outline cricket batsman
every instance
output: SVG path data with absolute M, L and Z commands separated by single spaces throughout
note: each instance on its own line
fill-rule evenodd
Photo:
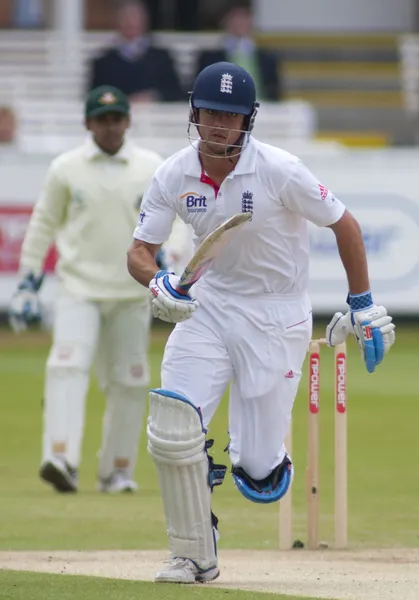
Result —
M 98 380 L 107 400 L 98 468 L 99 489 L 103 492 L 134 491 L 137 486 L 133 479 L 143 414 L 149 382 L 147 355 L 150 314 L 148 291 L 138 286 L 126 270 L 126 252 L 131 240 L 143 194 L 156 169 L 162 162 L 161 157 L 151 151 L 137 147 L 125 138 L 130 122 L 130 108 L 127 97 L 117 88 L 104 86 L 90 91 L 85 104 L 85 124 L 90 136 L 83 145 L 56 158 L 50 166 L 43 191 L 35 206 L 23 244 L 20 263 L 21 282 L 10 303 L 9 312 L 12 326 L 18 331 L 41 318 L 38 292 L 41 285 L 43 260 L 52 242 L 56 242 L 59 254 L 58 269 L 59 289 L 56 301 L 52 346 L 46 366 L 44 412 L 43 450 L 40 477 L 59 492 L 75 492 L 84 425 L 85 403 L 91 367 L 95 358 Z
M 284 443 L 312 329 L 312 311 L 307 291 L 309 258 L 308 221 L 333 230 L 349 286 L 349 315 L 337 314 L 327 332 L 330 345 L 345 338 L 351 330 L 355 335 L 368 371 L 374 371 L 394 341 L 394 323 L 384 307 L 375 305 L 370 287 L 365 249 L 359 224 L 341 202 L 296 157 L 280 149 L 257 141 L 251 134 L 258 109 L 253 78 L 240 66 L 224 62 L 210 65 L 199 73 L 190 96 L 190 128 L 197 129 L 197 137 L 190 146 L 173 155 L 157 170 L 144 197 L 142 211 L 127 262 L 133 278 L 151 290 L 153 314 L 164 320 L 177 323 L 166 345 L 161 373 L 161 388 L 151 390 L 147 432 L 148 448 L 157 468 L 170 542 L 171 562 L 158 572 L 155 581 L 187 583 L 212 581 L 219 575 L 216 542 L 218 537 L 217 520 L 211 511 L 211 491 L 224 480 L 225 467 L 215 464 L 207 452 L 213 441 L 206 439 L 207 428 L 230 381 L 229 418 L 231 473 L 237 488 L 250 502 L 269 503 L 282 499 L 292 482 L 293 466 Z M 252 219 L 243 226 L 209 269 L 193 288 L 193 295 L 181 295 L 176 289 L 180 277 L 157 268 L 154 257 L 168 235 L 176 215 L 194 227 L 196 245 L 227 218 L 241 212 L 252 213 Z

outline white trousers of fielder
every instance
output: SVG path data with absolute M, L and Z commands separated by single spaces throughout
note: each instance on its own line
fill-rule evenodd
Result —
M 138 441 L 142 425 L 143 413 L 149 380 L 147 357 L 149 334 L 150 313 L 148 299 L 120 301 L 91 301 L 80 298 L 61 290 L 57 299 L 53 331 L 53 343 L 46 366 L 43 447 L 43 462 L 55 457 L 65 460 L 73 469 L 79 466 L 84 425 L 85 401 L 89 383 L 91 366 L 95 363 L 99 383 L 107 398 L 106 410 L 104 415 L 102 444 L 99 455 L 98 476 L 103 480 L 109 478 L 115 470 L 123 470 L 131 480 L 136 462 Z

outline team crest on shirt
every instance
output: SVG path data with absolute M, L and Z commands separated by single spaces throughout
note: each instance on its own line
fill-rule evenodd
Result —
M 240 212 L 244 213 L 249 212 L 253 214 L 253 192 L 248 191 L 244 191 L 242 195 L 242 202 L 241 200 L 242 207 L 242 211 Z

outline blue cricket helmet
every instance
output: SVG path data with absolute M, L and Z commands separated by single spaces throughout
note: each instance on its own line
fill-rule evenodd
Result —
M 251 75 L 243 68 L 233 63 L 227 62 L 219 62 L 208 66 L 201 71 L 196 78 L 190 98 L 191 105 L 192 109 L 207 109 L 221 111 L 232 112 L 245 115 L 252 115 L 258 105 L 256 101 L 256 89 L 254 81 Z

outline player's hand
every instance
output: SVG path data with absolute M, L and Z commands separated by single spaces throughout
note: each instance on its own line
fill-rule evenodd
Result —
M 388 351 L 395 341 L 395 326 L 392 321 L 392 317 L 388 315 L 384 306 L 379 306 L 373 305 L 367 309 L 359 311 L 351 311 L 351 321 L 354 335 L 361 350 L 361 354 L 365 362 L 368 372 L 372 373 L 381 362 Z
M 345 341 L 349 332 L 352 332 L 356 339 L 368 372 L 372 373 L 381 362 L 395 341 L 395 325 L 384 307 L 373 304 L 371 293 L 367 291 L 365 294 L 349 295 L 348 300 L 351 310 L 344 315 L 340 312 L 335 314 L 326 329 L 326 339 L 329 346 L 335 346 Z
M 152 310 L 153 316 L 170 323 L 177 323 L 186 320 L 191 317 L 193 313 L 200 304 L 188 294 L 184 295 L 177 292 L 176 287 L 179 281 L 179 277 L 166 271 L 162 270 L 157 272 L 149 284 L 150 293 L 152 300 Z
M 326 339 L 328 346 L 334 347 L 341 343 L 345 342 L 348 335 L 353 332 L 351 320 L 351 314 L 349 310 L 346 314 L 339 312 L 335 313 L 335 314 L 326 328 Z
M 42 319 L 42 308 L 38 296 L 38 292 L 42 284 L 44 276 L 43 274 L 36 276 L 32 273 L 28 273 L 20 283 L 17 290 L 12 297 L 8 309 L 9 323 L 15 332 L 19 333 L 27 329 L 28 326 L 39 324 Z

